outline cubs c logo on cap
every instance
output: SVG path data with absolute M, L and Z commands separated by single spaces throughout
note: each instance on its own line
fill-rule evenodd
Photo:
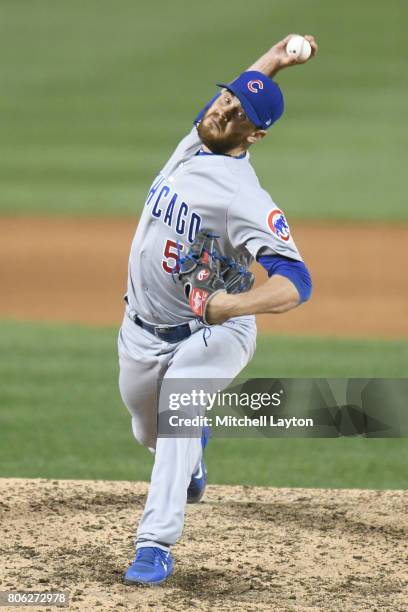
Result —
M 289 240 L 290 236 L 290 229 L 283 212 L 279 209 L 276 208 L 269 212 L 267 218 L 267 224 L 272 233 L 285 242 Z
M 258 93 L 258 91 L 263 89 L 264 87 L 264 85 L 262 81 L 260 80 L 252 80 L 247 83 L 247 85 L 248 89 L 253 93 Z

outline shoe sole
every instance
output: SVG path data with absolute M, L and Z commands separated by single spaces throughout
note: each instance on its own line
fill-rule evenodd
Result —
M 123 583 L 127 585 L 137 585 L 154 587 L 155 586 L 159 586 L 163 584 L 173 573 L 172 571 L 171 573 L 166 576 L 163 580 L 159 581 L 152 582 L 140 580 L 132 580 L 124 578 L 123 579 Z
M 197 504 L 201 502 L 205 492 L 204 490 L 200 495 L 199 497 L 193 499 L 189 499 L 187 500 L 187 504 Z

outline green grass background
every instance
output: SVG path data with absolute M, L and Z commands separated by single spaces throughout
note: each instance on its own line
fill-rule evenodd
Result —
M 252 149 L 252 158 L 263 184 L 291 218 L 314 218 L 376 220 L 408 220 L 404 175 L 407 140 L 406 26 L 408 11 L 407 0 L 361 0 L 292 2 L 263 0 L 208 0 L 204 3 L 181 0 L 148 2 L 97 0 L 58 2 L 50 0 L 2 0 L 0 27 L 0 159 L 0 213 L 136 214 L 142 206 L 149 185 L 180 138 L 189 130 L 194 115 L 214 93 L 214 82 L 231 79 L 248 66 L 274 42 L 290 32 L 313 33 L 321 46 L 318 58 L 306 66 L 284 71 L 278 78 L 287 98 L 286 115 L 270 132 L 267 139 Z
M 131 434 L 130 417 L 121 402 L 117 386 L 116 329 L 3 322 L 0 325 L 1 351 L 8 356 L 0 361 L 0 433 L 0 475 L 32 477 L 149 480 L 152 462 L 150 453 L 135 442 Z M 407 488 L 408 445 L 406 439 L 373 439 L 351 438 L 327 439 L 218 439 L 212 440 L 207 453 L 210 483 L 252 484 L 278 486 L 390 488 Z M 242 376 L 299 377 L 305 376 L 346 377 L 406 376 L 406 364 L 408 360 L 408 342 L 316 340 L 260 337 L 255 357 Z

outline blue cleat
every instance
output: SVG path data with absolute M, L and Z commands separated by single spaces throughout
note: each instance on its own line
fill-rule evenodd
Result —
M 207 472 L 204 460 L 202 457 L 199 466 L 195 473 L 193 473 L 187 492 L 187 503 L 198 503 L 202 498 L 205 491 L 207 480 Z M 204 426 L 202 430 L 201 441 L 203 452 L 207 445 L 210 437 L 210 427 Z
M 124 582 L 127 584 L 136 584 L 157 585 L 163 583 L 173 572 L 173 559 L 170 551 L 165 551 L 157 547 L 145 547 L 137 549 L 135 559 L 127 570 L 124 576 Z

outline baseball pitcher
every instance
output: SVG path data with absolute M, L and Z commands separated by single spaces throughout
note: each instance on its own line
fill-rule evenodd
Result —
M 160 584 L 174 571 L 170 549 L 182 535 L 186 502 L 199 502 L 203 495 L 207 477 L 202 454 L 210 436 L 207 427 L 200 431 L 201 437 L 157 436 L 157 426 L 161 384 L 168 380 L 213 379 L 233 380 L 252 358 L 256 343 L 255 315 L 262 313 L 283 313 L 308 300 L 311 293 L 311 278 L 294 241 L 284 213 L 260 184 L 250 161 L 249 148 L 268 135 L 269 130 L 282 115 L 284 108 L 283 94 L 273 78 L 280 69 L 308 61 L 285 52 L 290 35 L 273 46 L 250 67 L 231 82 L 217 84 L 220 89 L 194 120 L 193 128 L 180 142 L 169 159 L 152 182 L 133 241 L 129 258 L 126 309 L 118 341 L 120 371 L 119 384 L 122 399 L 130 413 L 134 438 L 154 454 L 154 463 L 146 505 L 137 529 L 135 558 L 125 574 L 125 583 Z M 248 268 L 255 259 L 268 273 L 264 284 L 254 289 Z M 318 52 L 314 36 L 305 36 L 312 48 L 311 58 Z

